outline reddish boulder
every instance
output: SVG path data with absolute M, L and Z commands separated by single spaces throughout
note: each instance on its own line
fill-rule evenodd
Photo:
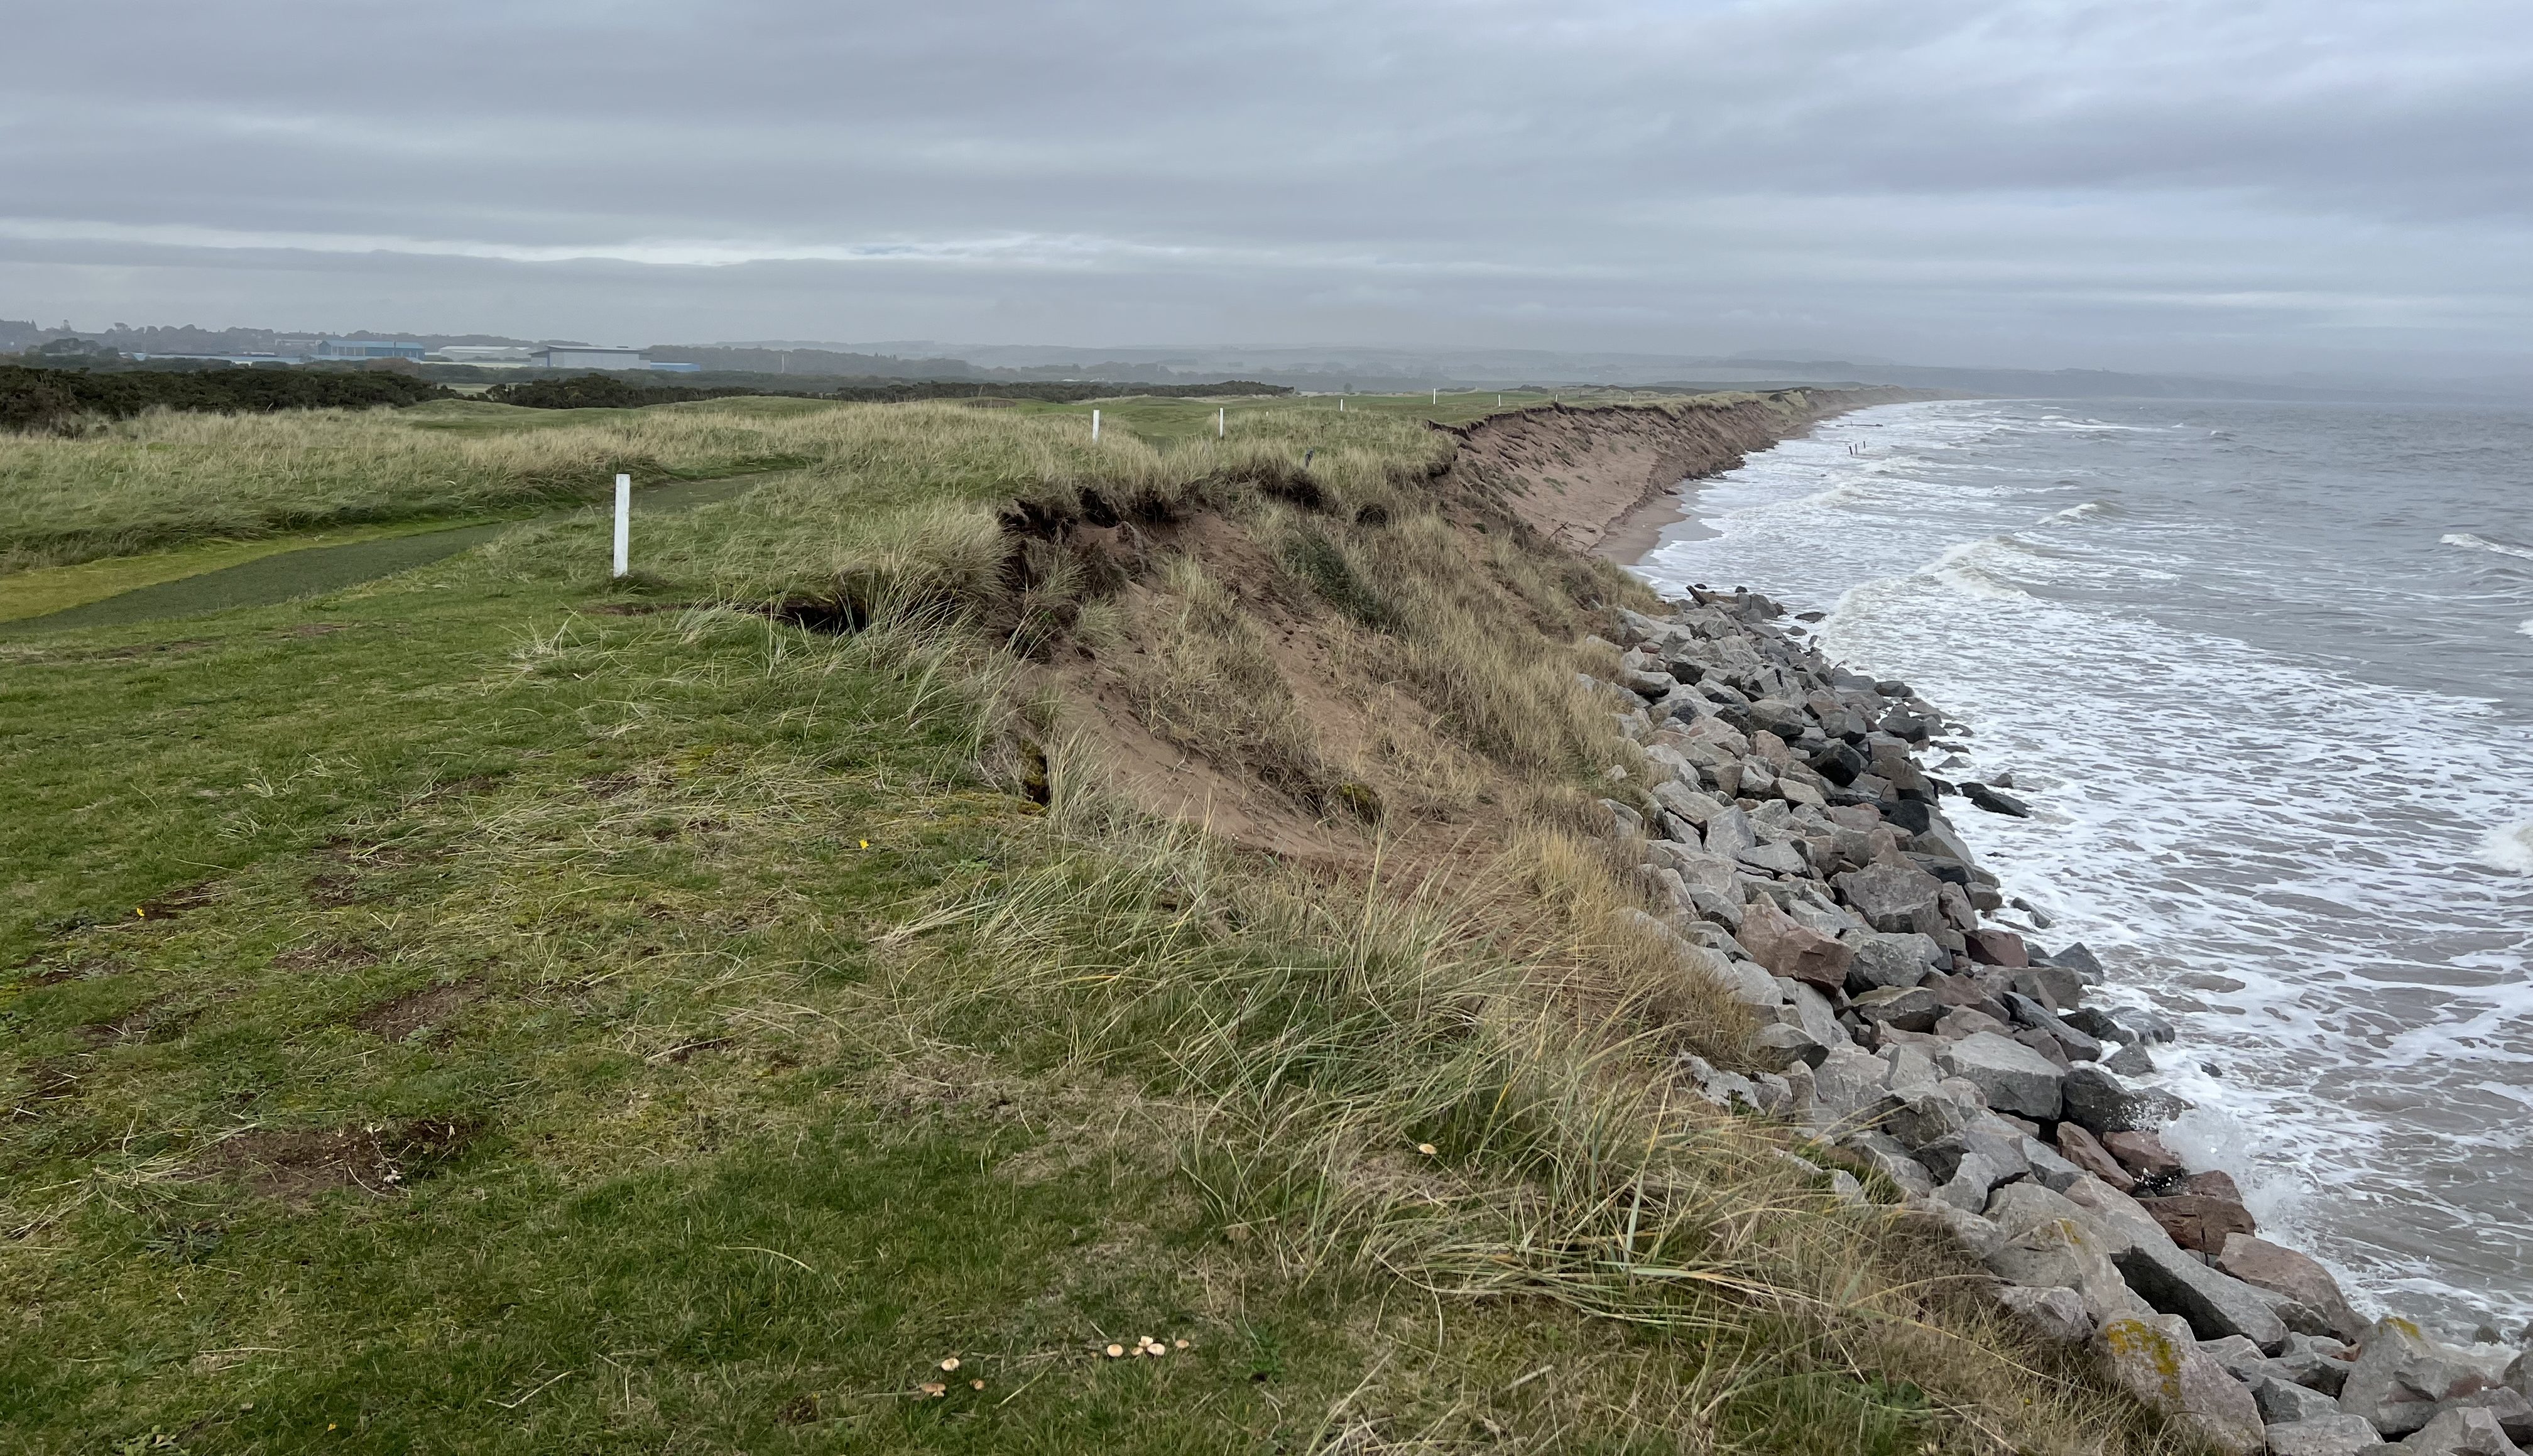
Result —
M 2256 1222 L 2241 1202 L 2219 1197 L 2187 1194 L 2178 1195 L 2138 1199 L 2139 1203 L 2180 1247 L 2213 1254 L 2221 1250 L 2230 1236 L 2256 1233 Z
M 2105 1134 L 2100 1140 L 2119 1162 L 2138 1178 L 2150 1181 L 2169 1178 L 2182 1172 L 2182 1165 L 2178 1157 L 2168 1150 L 2154 1134 L 2135 1130 Z
M 1842 992 L 1855 950 L 1835 938 L 1812 930 L 1788 916 L 1763 896 L 1744 906 L 1742 926 L 1737 937 L 1753 958 L 1773 974 L 1812 984 L 1828 993 Z
M 2214 1258 L 2214 1266 L 2221 1272 L 2249 1284 L 2280 1294 L 2321 1312 L 2335 1334 L 2352 1342 L 2365 1327 L 2346 1301 L 2334 1278 L 2320 1264 L 2308 1256 L 2245 1233 L 2229 1235 Z
M 2183 1193 L 2226 1199 L 2239 1203 L 2245 1201 L 2239 1188 L 2229 1175 L 2221 1171 L 2211 1171 L 2189 1175 L 2183 1182 Z
M 1980 929 L 1967 932 L 1968 949 L 1973 960 L 1981 963 L 2011 969 L 2027 968 L 2030 964 L 2028 950 L 2019 935 L 2009 931 L 1994 929 Z
M 2108 1150 L 2088 1131 L 2070 1120 L 2058 1124 L 2056 1138 L 2060 1154 L 2083 1171 L 2091 1175 L 2116 1191 L 2125 1194 L 2137 1187 L 2135 1181 Z

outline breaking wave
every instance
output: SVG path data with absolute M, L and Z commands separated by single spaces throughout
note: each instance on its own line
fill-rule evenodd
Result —
M 2493 831 L 2482 842 L 2478 855 L 2484 863 L 2517 874 L 2533 875 L 2533 819 Z
M 2472 533 L 2457 532 L 2445 535 L 2439 540 L 2442 545 L 2473 549 L 2533 560 L 2533 548 L 2529 548 L 2492 541 Z

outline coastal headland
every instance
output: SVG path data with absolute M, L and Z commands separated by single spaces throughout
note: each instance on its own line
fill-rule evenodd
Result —
M 1936 706 L 1827 662 L 1755 591 L 1666 602 L 1602 555 L 1630 507 L 1870 396 L 1810 389 L 1443 424 L 1428 399 L 1127 400 L 992 407 L 723 400 L 545 418 L 492 404 L 275 420 L 147 417 L 77 437 L 0 439 L 22 492 L 0 556 L 31 567 L 428 508 L 536 514 L 442 560 L 284 602 L 21 632 L 8 640 L 0 990 L 6 1288 L 21 1319 L 0 1350 L 0 1419 L 27 1449 L 336 1449 L 344 1439 L 480 1452 L 708 1444 L 741 1450 L 1669 1448 L 1782 1453 L 2323 1451 L 2366 1429 L 2477 1442 L 2517 1421 L 2525 1367 L 2354 1316 L 2318 1268 L 2260 1239 L 2219 1177 L 2183 1168 L 2151 1136 L 2168 1104 L 2130 1079 L 2157 1025 L 2104 994 L 2089 956 L 2000 928 L 1996 888 L 1944 815 L 2016 809 L 2010 785 L 1941 785 L 1914 756 L 1950 729 Z M 606 514 L 566 508 L 617 472 L 748 484 L 634 531 L 636 572 L 610 577 Z

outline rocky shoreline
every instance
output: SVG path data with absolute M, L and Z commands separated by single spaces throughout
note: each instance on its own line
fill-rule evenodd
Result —
M 1617 612 L 1618 641 L 1587 644 L 1617 670 L 1585 681 L 1606 695 L 1636 759 L 1605 807 L 1658 912 L 1647 915 L 1686 966 L 1752 1011 L 1765 1071 L 1743 1076 L 1683 1056 L 1679 1072 L 1710 1100 L 1789 1121 L 1855 1171 L 1831 1174 L 1851 1201 L 1872 1203 L 1857 1173 L 1914 1216 L 1939 1224 L 1993 1276 L 1995 1299 L 2043 1338 L 2089 1344 L 2114 1378 L 2225 1452 L 2324 1456 L 2397 1448 L 2414 1456 L 2520 1456 L 2533 1437 L 2533 1327 L 2509 1343 L 2445 1344 L 2397 1316 L 2364 1321 L 2319 1262 L 2264 1238 L 2227 1173 L 2187 1167 L 2157 1136 L 2188 1104 L 2128 1079 L 2154 1070 L 2151 1048 L 2174 1034 L 2155 1011 L 2087 1004 L 2103 968 L 2082 944 L 2050 952 L 1984 918 L 2007 903 L 1941 807 L 1951 797 L 1983 812 L 2026 814 L 2009 784 L 1947 783 L 1924 772 L 1918 754 L 1966 731 L 1901 682 L 1864 678 L 1825 660 L 1763 595 L 1695 590 L 1666 617 Z

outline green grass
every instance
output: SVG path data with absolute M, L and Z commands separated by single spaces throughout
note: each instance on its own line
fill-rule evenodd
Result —
M 1086 439 L 1070 420 L 930 405 L 859 412 L 803 470 L 681 518 L 638 591 L 609 585 L 599 512 L 532 523 L 451 560 L 315 601 L 0 645 L 0 1425 L 25 1451 L 1441 1451 L 1455 1449 L 1868 1451 L 2150 1449 L 2115 1403 L 1944 1293 L 1957 1266 L 1777 1157 L 1782 1135 L 1672 1101 L 1653 1069 L 1703 1013 L 1607 942 L 1627 902 L 1588 846 L 1544 826 L 1425 889 L 1276 864 L 1137 817 L 1106 796 L 996 624 L 1001 508 L 1155 496 L 1279 540 L 1299 452 L 1315 450 L 1325 545 L 1401 615 L 1354 649 L 1412 680 L 1461 668 L 1448 730 L 1549 789 L 1580 768 L 1553 713 L 1561 649 L 1512 630 L 1583 569 L 1425 524 L 1344 527 L 1364 505 L 1413 512 L 1436 438 L 1404 413 L 1274 411 L 1226 445 Z M 867 592 L 872 629 L 837 637 L 748 610 L 850 588 Z M 1025 740 L 1052 757 L 1043 809 L 1011 759 Z M 1173 1342 L 1165 1358 L 1107 1358 L 1143 1334 Z
M 14 782 L 51 788 L 9 838 L 9 961 L 45 946 L 6 1003 L 19 1108 L 7 1143 L 12 1233 L 0 1277 L 45 1337 L 8 1342 L 0 1421 L 40 1450 L 161 1431 L 198 1450 L 322 1447 L 328 1423 L 377 1449 L 558 1450 L 702 1433 L 749 1449 L 825 1449 L 842 1434 L 980 1450 L 1031 1428 L 1116 1427 L 1125 1448 L 1163 1451 L 1271 1416 L 1252 1350 L 1291 1342 L 1301 1369 L 1327 1366 L 1325 1336 L 1284 1304 L 1220 1306 L 1184 1264 L 1201 1226 L 1166 1161 L 1073 1154 L 1064 1104 L 908 1084 L 876 1057 L 829 1044 L 820 1015 L 869 970 L 871 927 L 918 887 L 992 864 L 1029 805 L 975 782 L 968 713 L 866 642 L 840 646 L 748 619 L 558 619 L 567 594 L 500 596 L 477 565 L 462 598 L 428 576 L 324 611 L 240 613 L 179 647 L 122 657 L 109 645 L 19 657 L 6 708 Z M 387 1200 L 331 1172 L 224 1156 L 275 1132 L 437 1121 L 469 1129 L 464 1147 Z M 1122 1369 L 1090 1352 L 1102 1331 L 1197 1337 L 1194 1357 Z M 398 1036 L 377 1010 L 448 990 L 446 1012 Z M 970 1363 L 958 1396 L 927 1404 L 910 1392 L 950 1354 Z M 520 1414 L 497 1406 L 571 1369 Z
M 212 537 L 240 540 L 303 530 L 482 514 L 524 513 L 602 498 L 619 471 L 643 484 L 774 470 L 815 457 L 838 406 L 797 407 L 796 401 L 732 400 L 639 411 L 541 412 L 451 400 L 407 411 L 310 411 L 265 415 L 152 414 L 103 427 L 76 438 L 0 435 L 0 574 L 156 551 Z
M 0 577 L 45 567 L 152 553 L 211 538 L 244 540 L 281 533 L 485 513 L 524 513 L 602 498 L 619 470 L 646 484 L 833 462 L 865 441 L 872 413 L 896 408 L 773 397 L 742 397 L 640 409 L 535 410 L 469 400 L 440 400 L 403 410 L 309 411 L 265 415 L 155 414 L 100 427 L 79 437 L 0 435 Z M 1153 444 L 1195 443 L 1212 435 L 1215 405 L 1208 401 L 1134 397 L 1074 406 L 1021 400 L 1008 408 L 1018 418 L 1079 420 L 1097 407 L 1111 429 Z M 1496 393 L 1349 397 L 1346 418 L 1303 427 L 1322 430 L 1382 420 L 1464 423 L 1493 411 Z M 1272 397 L 1231 403 L 1231 416 L 1254 430 L 1266 416 L 1340 414 L 1334 397 Z M 1619 391 L 1570 391 L 1566 398 L 1619 398 Z M 1546 395 L 1515 395 L 1506 404 L 1543 401 Z

